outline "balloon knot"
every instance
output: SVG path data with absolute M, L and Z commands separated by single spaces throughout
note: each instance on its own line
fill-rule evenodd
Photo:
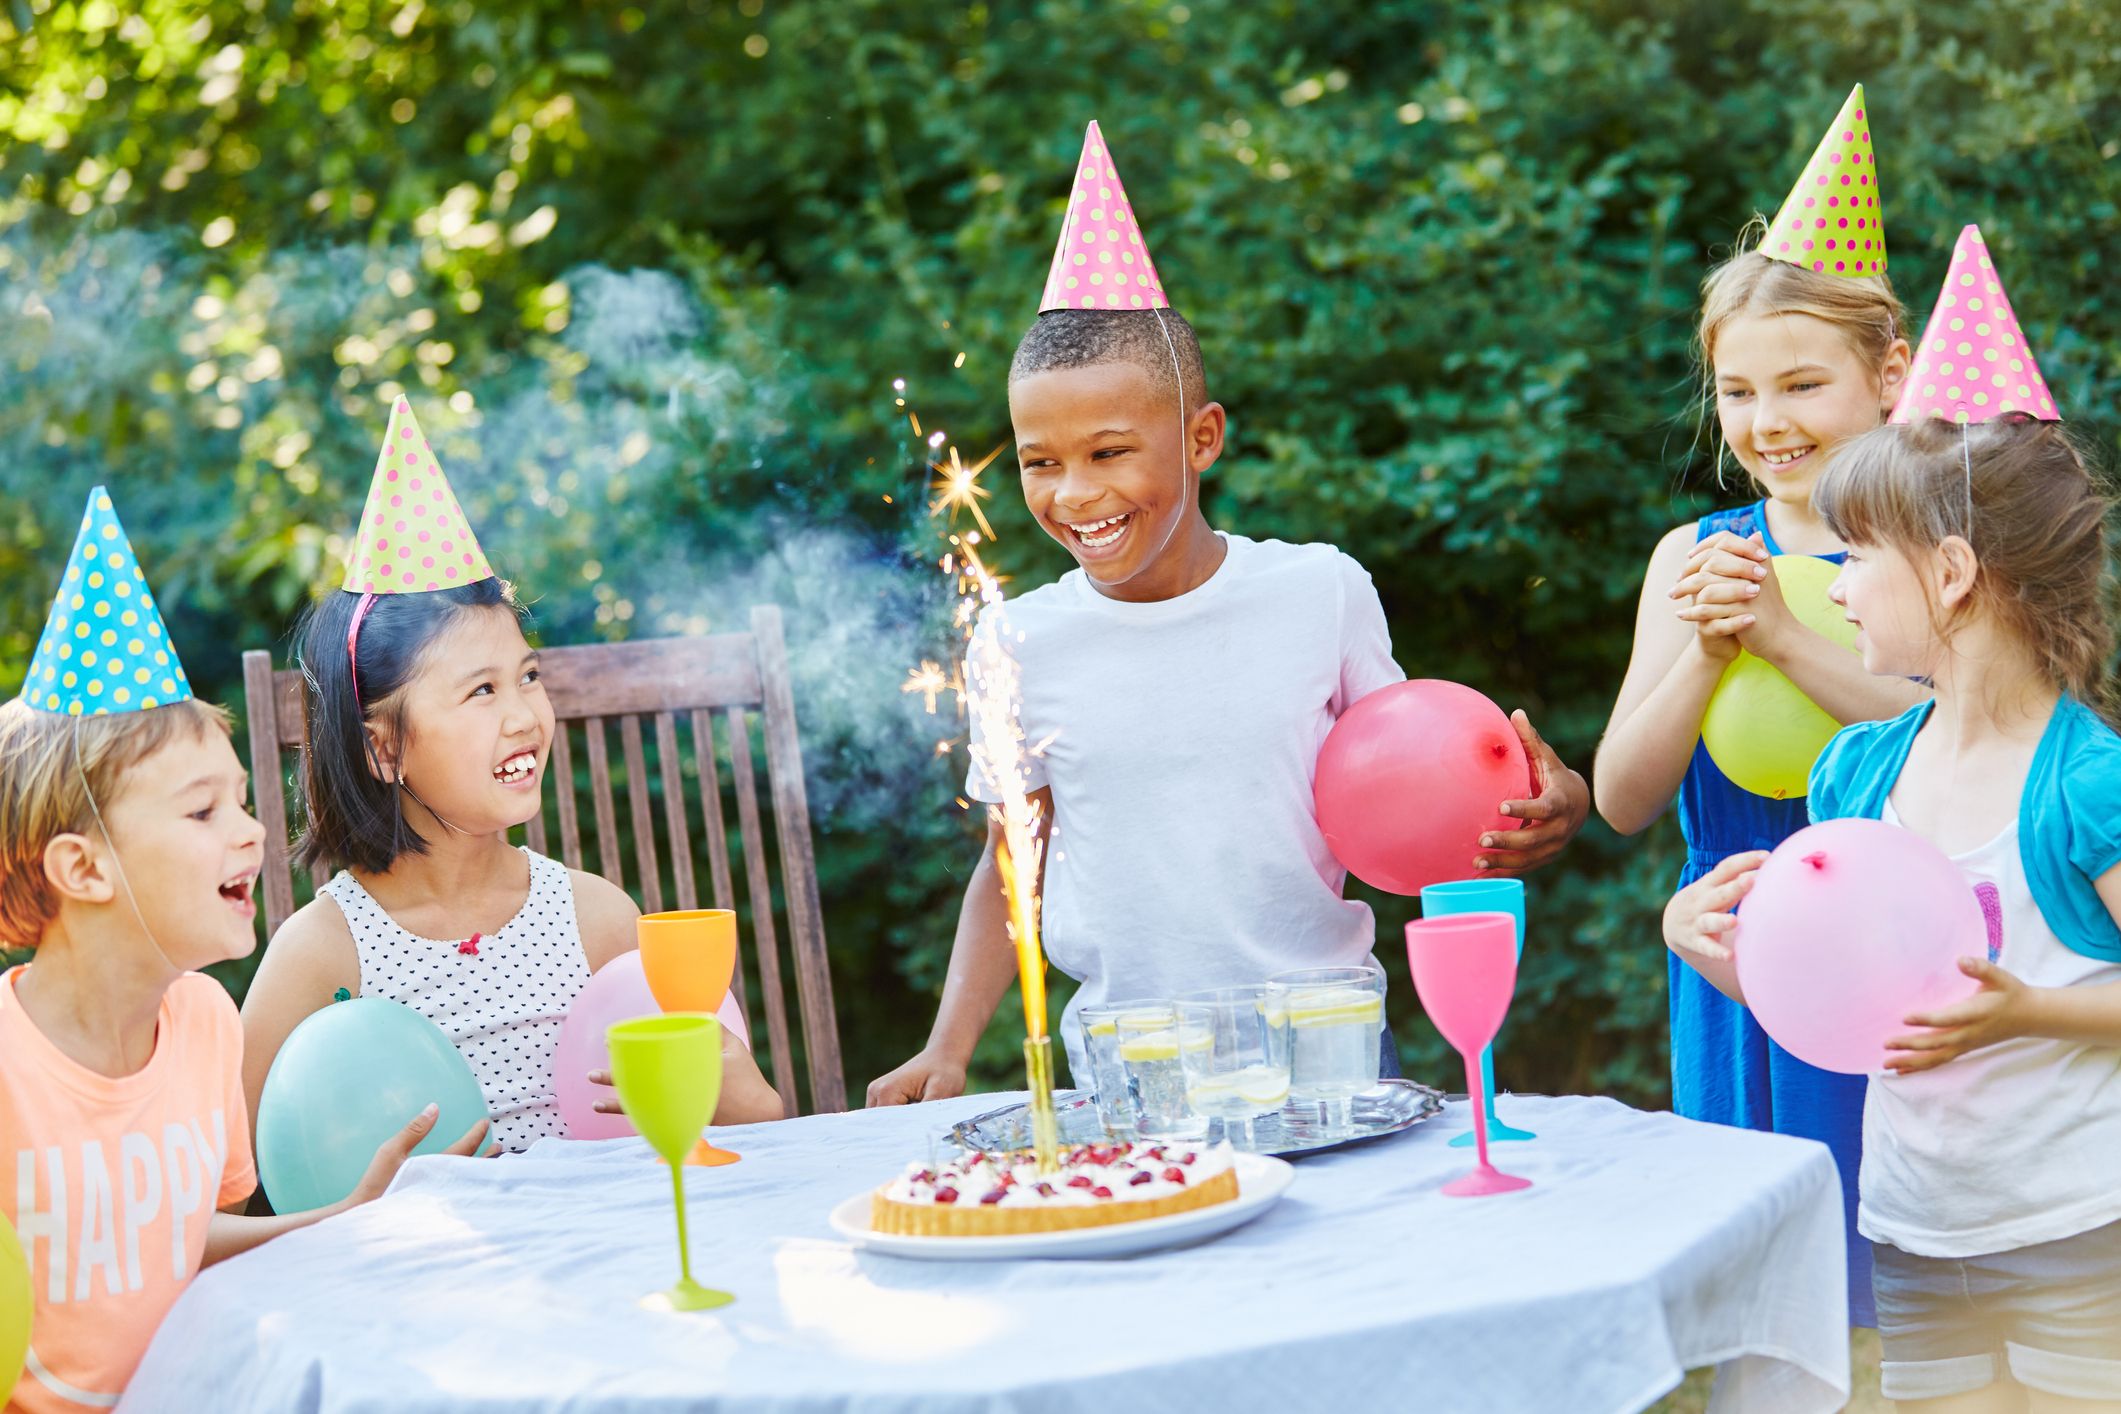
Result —
M 1822 851 L 1804 855 L 1802 861 L 1816 870 L 1823 870 L 1827 862 L 1827 855 Z
M 1507 745 L 1498 741 L 1491 743 L 1489 750 L 1492 756 L 1498 761 L 1506 759 L 1509 754 Z

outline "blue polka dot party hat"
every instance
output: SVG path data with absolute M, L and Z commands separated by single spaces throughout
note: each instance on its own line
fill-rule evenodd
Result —
M 147 582 L 105 489 L 98 485 L 91 492 L 53 607 L 28 669 L 21 696 L 36 710 L 73 715 L 101 715 L 145 710 L 192 698 L 193 694 Z

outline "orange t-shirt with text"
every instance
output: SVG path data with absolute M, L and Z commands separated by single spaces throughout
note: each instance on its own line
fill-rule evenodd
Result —
M 163 1318 L 200 1266 L 213 1211 L 248 1197 L 256 1182 L 241 1082 L 241 1033 L 237 1012 L 222 986 L 201 973 L 179 976 L 162 998 L 153 1055 L 137 1073 L 114 1078 L 86 1069 L 61 1052 L 31 1021 L 16 995 L 19 967 L 0 976 L 0 1206 L 20 1236 L 36 1301 L 28 1361 L 7 1407 L 8 1414 L 70 1414 L 114 1406 Z

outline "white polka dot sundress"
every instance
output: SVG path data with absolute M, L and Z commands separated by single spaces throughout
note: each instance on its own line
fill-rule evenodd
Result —
M 553 1055 L 565 1013 L 590 978 L 579 930 L 568 869 L 563 864 L 525 849 L 532 877 L 528 897 L 516 916 L 496 933 L 444 941 L 416 936 L 397 924 L 350 874 L 341 872 L 322 888 L 344 914 L 359 952 L 361 995 L 383 997 L 407 1005 L 437 1024 L 470 1064 L 494 1120 L 492 1138 L 507 1152 L 520 1152 L 540 1138 L 565 1136 L 553 1085 Z

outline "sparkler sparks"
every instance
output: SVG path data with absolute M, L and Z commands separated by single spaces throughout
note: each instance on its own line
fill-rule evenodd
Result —
M 950 689 L 951 680 L 945 676 L 940 665 L 931 660 L 923 660 L 917 668 L 909 670 L 908 679 L 901 687 L 902 694 L 920 694 L 924 699 L 925 710 L 930 715 L 935 715 L 937 696 Z
M 1057 1126 L 1053 1109 L 1051 1039 L 1047 1031 L 1046 966 L 1041 940 L 1039 887 L 1045 839 L 1042 805 L 1032 799 L 1030 763 L 1046 746 L 1028 744 L 1021 722 L 1021 679 L 1004 608 L 1003 577 L 990 571 L 979 548 L 996 536 L 979 503 L 992 494 L 977 479 L 1004 451 L 1006 442 L 969 466 L 953 444 L 928 467 L 935 476 L 928 510 L 950 546 L 938 561 L 940 571 L 954 582 L 957 599 L 951 622 L 965 640 L 964 663 L 946 679 L 940 664 L 928 659 L 910 670 L 901 692 L 920 695 L 931 716 L 942 692 L 954 693 L 960 714 L 971 717 L 970 755 L 976 774 L 993 785 L 1002 800 L 988 809 L 1002 827 L 997 859 L 1007 903 L 1007 931 L 1016 953 L 1025 1020 L 1025 1055 L 1033 1145 L 1041 1172 L 1058 1168 Z M 930 451 L 944 447 L 947 435 L 939 429 L 925 435 Z M 959 515 L 968 513 L 976 528 L 957 532 Z M 916 413 L 905 413 L 915 436 L 924 435 Z M 951 741 L 937 742 L 937 757 L 950 755 Z M 894 386 L 904 407 L 902 380 Z
M 994 532 L 978 503 L 992 494 L 978 483 L 978 478 L 1000 455 L 1005 446 L 998 445 L 976 464 L 967 467 L 956 447 L 951 445 L 945 460 L 930 464 L 937 477 L 931 488 L 937 495 L 930 507 L 930 516 L 941 516 L 947 509 L 950 523 L 954 525 L 958 512 L 969 512 L 985 538 L 994 539 Z

